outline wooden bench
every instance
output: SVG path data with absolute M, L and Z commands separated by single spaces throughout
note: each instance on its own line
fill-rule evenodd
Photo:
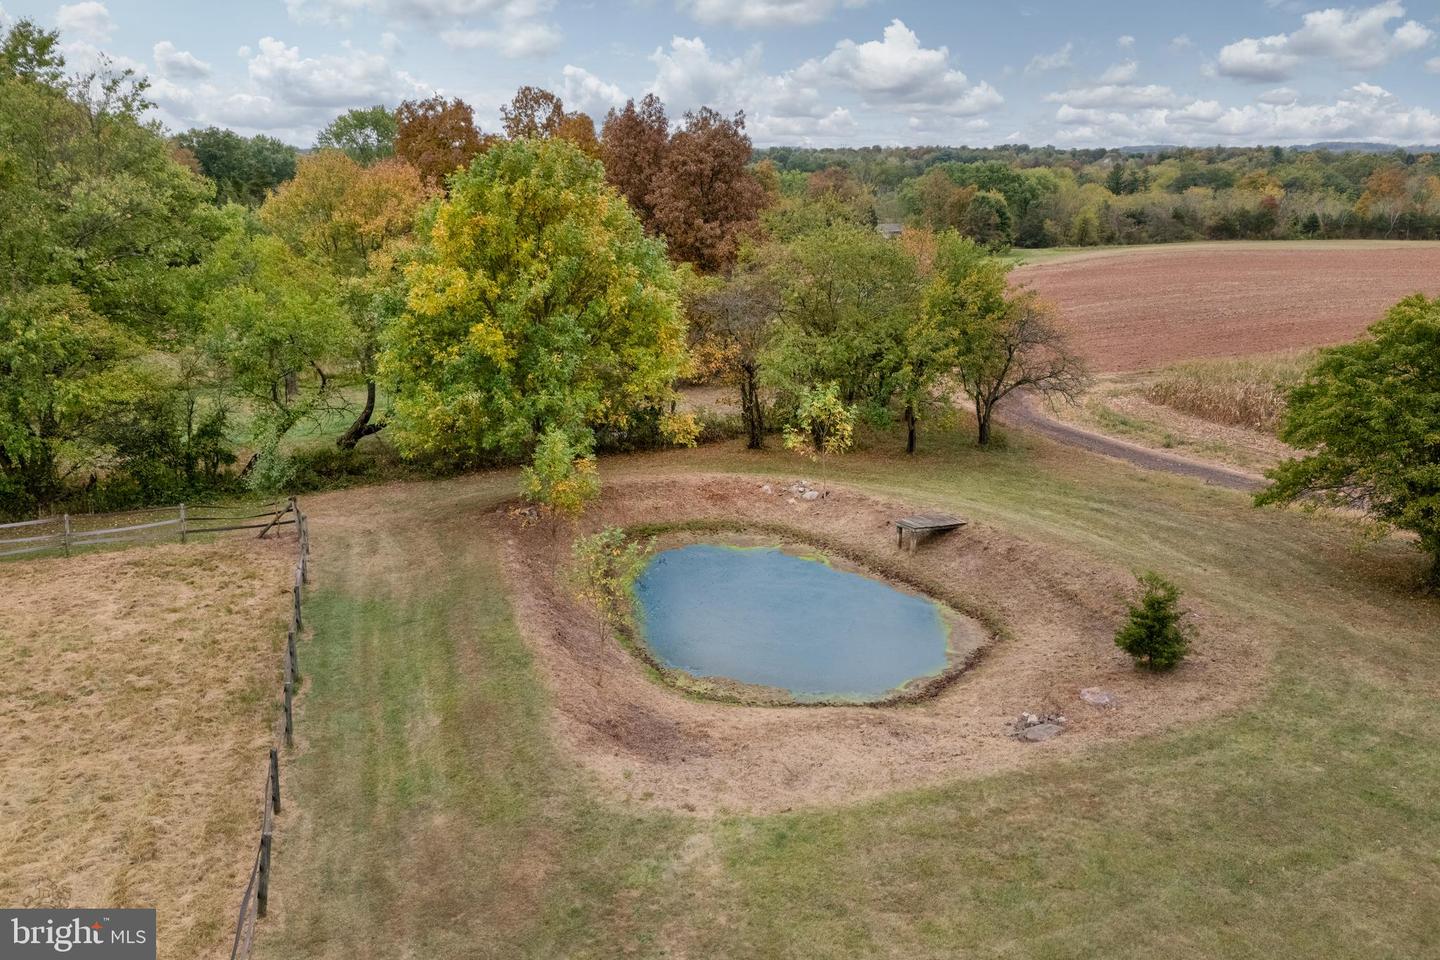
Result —
M 940 514 L 922 514 L 903 518 L 896 521 L 897 533 L 897 547 L 904 548 L 906 544 L 906 534 L 909 533 L 909 549 L 914 552 L 921 534 L 927 535 L 952 531 L 966 525 L 968 521 L 953 516 Z

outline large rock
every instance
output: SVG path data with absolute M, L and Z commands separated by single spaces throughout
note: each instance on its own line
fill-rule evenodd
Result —
M 1020 739 L 1030 742 L 1042 742 L 1050 740 L 1064 732 L 1064 727 L 1059 724 L 1047 722 L 1028 727 L 1019 733 Z
M 1079 691 L 1079 698 L 1089 704 L 1103 707 L 1114 706 L 1117 702 L 1117 697 L 1111 692 L 1098 688 L 1085 688 Z

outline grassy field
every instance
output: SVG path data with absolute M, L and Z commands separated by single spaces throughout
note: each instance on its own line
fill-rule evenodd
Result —
M 272 911 L 258 938 L 264 957 L 507 957 L 1421 957 L 1440 951 L 1440 769 L 1440 604 L 1412 591 L 1421 559 L 1397 540 L 1372 541 L 1347 520 L 1251 509 L 1244 497 L 1118 466 L 1020 438 L 985 454 L 956 439 L 927 437 L 915 462 L 865 452 L 835 463 L 833 481 L 970 515 L 1131 567 L 1160 568 L 1205 602 L 1244 618 L 1277 653 L 1263 696 L 1232 716 L 1018 773 L 963 779 L 862 804 L 768 815 L 691 816 L 608 800 L 558 747 L 548 725 L 548 696 L 512 620 L 495 545 L 476 519 L 514 491 L 511 472 L 312 497 L 316 576 L 301 728 L 305 739 L 287 785 L 293 800 L 278 841 Z M 721 447 L 603 462 L 606 476 L 705 470 L 797 476 L 809 470 L 786 455 Z
M 0 564 L 0 858 L 0 904 L 41 906 L 94 905 L 158 908 L 159 958 L 179 960 L 228 954 L 238 902 L 254 858 L 267 748 L 272 745 L 295 540 L 224 538 L 205 543 L 169 544 Z

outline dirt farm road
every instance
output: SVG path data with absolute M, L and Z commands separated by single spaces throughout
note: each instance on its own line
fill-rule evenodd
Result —
M 1170 473 L 1199 480 L 1207 484 L 1244 492 L 1253 492 L 1265 487 L 1265 480 L 1260 476 L 1140 446 L 1064 423 L 1048 416 L 1034 397 L 1017 392 L 1007 399 L 997 412 L 1003 422 L 1039 433 L 1061 443 L 1124 461 L 1145 469 Z

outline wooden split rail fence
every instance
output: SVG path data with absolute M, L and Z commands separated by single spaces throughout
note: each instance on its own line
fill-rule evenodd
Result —
M 275 817 L 281 810 L 280 751 L 294 747 L 294 698 L 300 682 L 297 654 L 297 641 L 303 630 L 303 603 L 304 585 L 309 582 L 308 558 L 310 550 L 307 518 L 293 497 L 287 506 L 298 532 L 298 553 L 293 575 L 292 608 L 284 654 L 284 678 L 281 691 L 283 708 L 275 726 L 273 744 L 268 750 L 261 813 L 261 828 L 255 858 L 238 913 L 231 956 L 232 960 L 245 960 L 252 952 L 256 922 L 267 914 Z M 279 523 L 272 521 L 262 532 L 261 536 Z
M 74 515 L 69 514 L 0 525 L 0 558 L 56 552 L 69 556 L 74 550 L 122 543 L 155 542 L 173 537 L 183 544 L 193 535 L 259 529 L 261 538 L 275 528 L 299 523 L 292 498 L 267 505 L 224 506 L 212 504 L 181 504 L 177 507 L 104 514 Z M 126 519 L 138 522 L 120 523 Z

